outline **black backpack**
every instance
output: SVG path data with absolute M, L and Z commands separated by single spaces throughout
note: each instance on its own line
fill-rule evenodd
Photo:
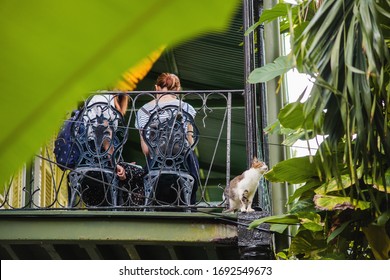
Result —
M 55 141 L 54 154 L 59 167 L 62 170 L 73 169 L 76 165 L 79 159 L 80 155 L 80 151 L 77 145 L 72 138 L 72 131 L 74 127 L 79 125 L 78 121 L 81 114 L 82 110 L 74 110 L 71 117 L 65 121 L 59 132 Z

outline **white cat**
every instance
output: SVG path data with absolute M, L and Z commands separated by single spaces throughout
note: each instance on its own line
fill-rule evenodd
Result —
M 268 169 L 267 165 L 263 162 L 258 160 L 257 157 L 253 157 L 251 168 L 242 173 L 241 175 L 237 176 L 231 180 L 229 188 L 226 188 L 223 195 L 223 200 L 228 199 L 229 204 L 229 208 L 224 212 L 229 212 L 234 211 L 240 209 L 241 212 L 253 212 L 252 205 L 253 198 L 256 192 L 258 184 L 260 179 L 263 175 Z

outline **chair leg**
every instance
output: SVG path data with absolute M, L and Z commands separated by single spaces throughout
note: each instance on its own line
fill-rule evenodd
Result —
M 117 194 L 117 205 L 120 206 L 125 206 L 125 202 L 123 197 L 124 193 L 122 189 L 118 189 Z
M 154 181 L 151 175 L 150 176 L 149 174 L 144 177 L 144 186 L 145 202 L 144 206 L 146 206 L 144 210 L 145 211 L 151 211 L 153 210 L 147 207 L 150 206 L 151 206 L 153 201 L 152 202 L 152 197 L 154 188 L 153 185 L 153 181 Z
M 119 181 L 117 177 L 117 176 L 114 175 L 112 180 L 111 191 L 111 202 L 113 207 L 119 206 L 118 205 L 118 191 Z
M 76 206 L 75 199 L 76 201 L 76 195 L 78 191 L 80 193 L 81 186 L 80 183 L 80 179 L 82 176 L 78 174 L 74 174 L 70 173 L 68 176 L 68 181 L 69 185 L 68 190 L 68 208 L 72 208 Z
M 69 181 L 68 182 L 68 208 L 72 208 L 74 203 L 74 199 L 75 193 L 73 190 L 73 188 Z
M 73 208 L 75 205 L 75 200 L 76 192 L 73 187 L 69 187 L 68 200 L 68 208 Z
M 191 179 L 187 178 L 182 178 L 181 181 L 181 192 L 183 197 L 183 201 L 186 206 L 190 206 L 191 204 L 191 198 L 193 186 L 193 182 Z

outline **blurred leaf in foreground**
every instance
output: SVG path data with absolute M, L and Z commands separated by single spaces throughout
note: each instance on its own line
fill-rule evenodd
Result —
M 76 102 L 92 91 L 109 87 L 117 80 L 123 72 L 163 45 L 170 46 L 206 31 L 223 31 L 239 2 L 235 0 L 220 1 L 216 0 L 187 1 L 177 0 L 149 0 L 141 1 L 115 0 L 111 1 L 97 0 L 78 1 L 74 0 L 62 1 L 41 0 L 31 1 L 6 1 L 0 2 L 0 43 L 2 50 L 0 54 L 0 89 L 3 104 L 1 112 L 2 127 L 0 137 L 0 183 L 6 181 L 15 170 L 32 157 L 39 148 L 57 129 L 66 111 L 76 106 Z

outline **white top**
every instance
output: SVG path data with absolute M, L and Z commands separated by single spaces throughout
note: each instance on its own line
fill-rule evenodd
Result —
M 94 95 L 89 101 L 87 105 L 88 106 L 90 106 L 96 103 L 102 102 L 106 103 L 110 103 L 110 105 L 115 107 L 114 98 L 116 96 L 108 94 L 101 95 L 97 94 L 98 95 Z
M 102 103 L 111 105 L 109 107 L 105 107 L 97 106 L 87 111 L 87 115 L 84 115 L 84 122 L 87 123 L 91 122 L 91 120 L 96 120 L 97 116 L 102 116 L 106 119 L 111 121 L 115 120 L 113 124 L 115 129 L 117 128 L 118 122 L 116 119 L 118 113 L 114 113 L 115 104 L 114 99 L 114 95 L 107 94 L 101 95 L 97 94 L 92 97 L 88 102 L 86 106 L 86 108 L 92 106 L 97 103 Z
M 159 101 L 157 105 L 155 102 L 150 102 L 146 104 L 141 108 L 143 108 L 151 114 L 155 112 L 158 108 L 163 108 L 166 106 L 173 105 L 181 107 L 185 111 L 189 113 L 194 119 L 197 111 L 189 104 L 185 102 L 175 99 L 177 100 L 172 100 L 164 102 L 163 101 Z M 143 129 L 144 127 L 147 123 L 149 119 L 150 115 L 149 115 L 141 109 L 139 109 L 137 113 L 136 119 L 135 122 L 135 127 L 138 129 Z

